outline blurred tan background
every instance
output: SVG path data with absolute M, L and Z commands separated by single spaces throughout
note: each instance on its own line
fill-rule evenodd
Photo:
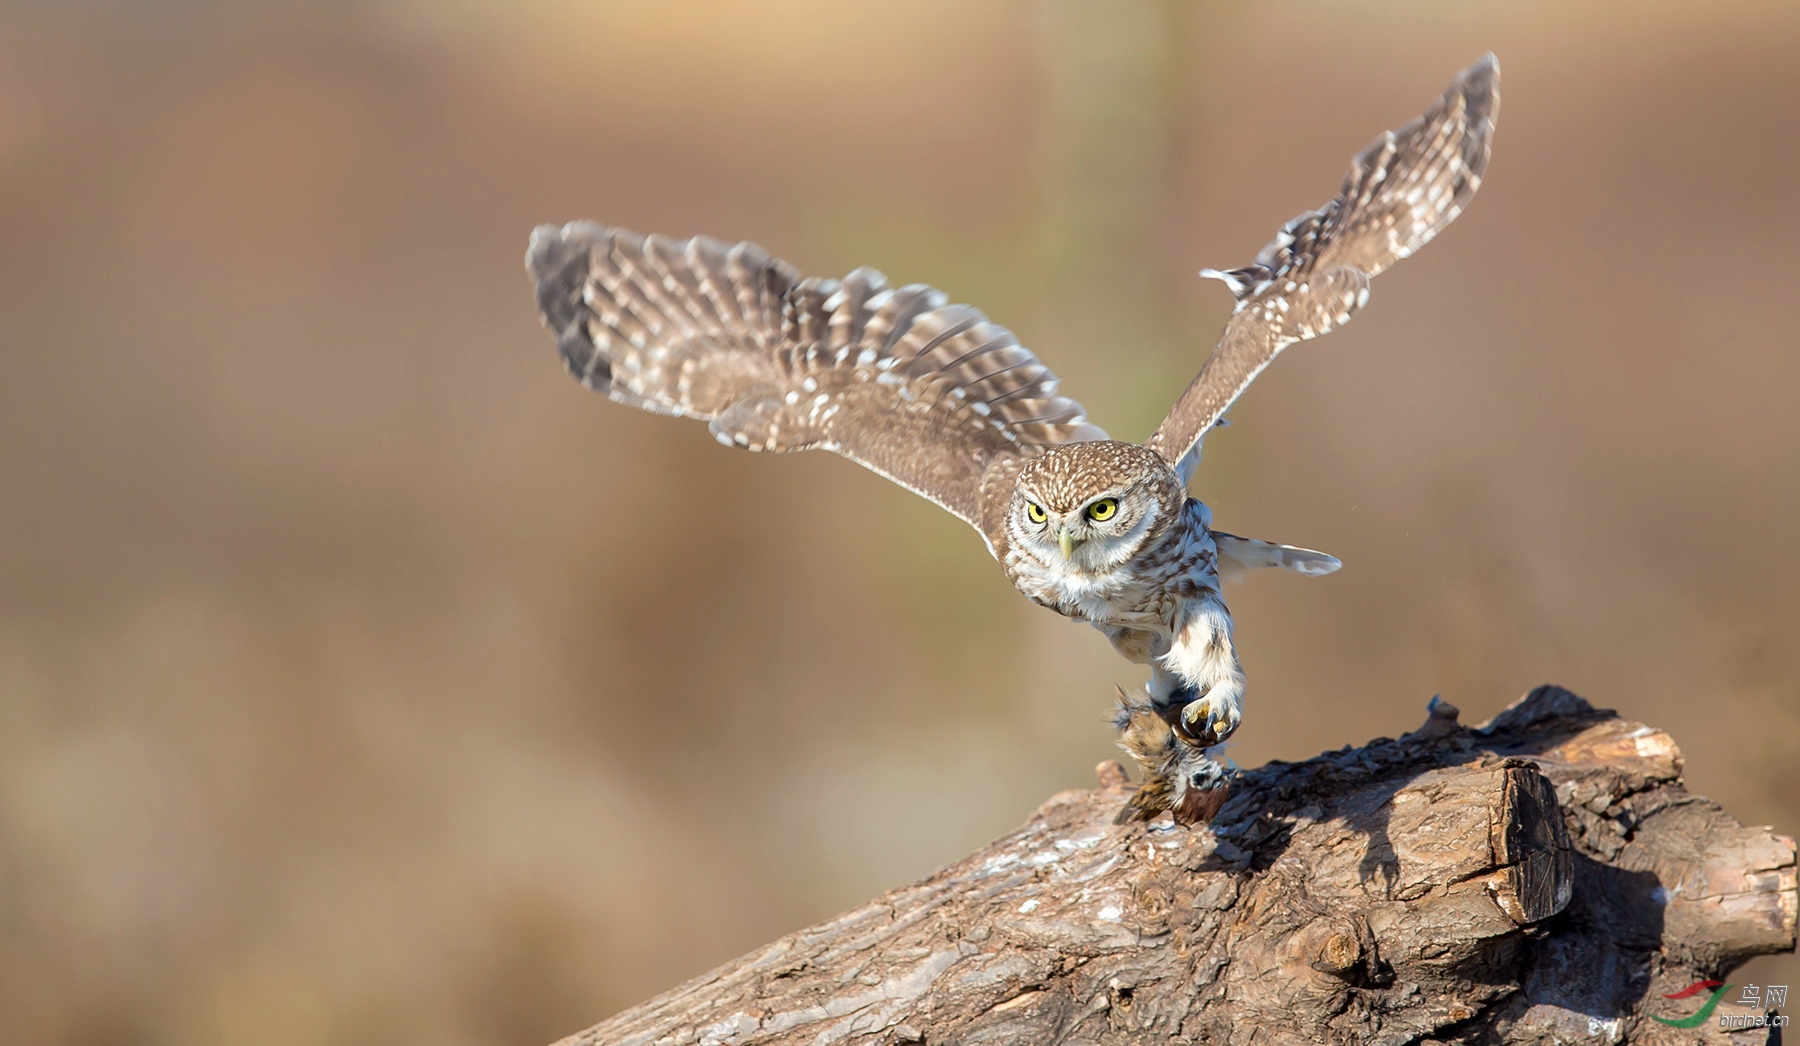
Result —
M 763 4 L 6 2 L 0 20 L 0 1043 L 56 1044 L 538 1043 L 572 1031 L 767 940 L 926 872 L 1007 828 L 1111 754 L 1110 687 L 1139 681 L 1097 634 L 1027 605 L 957 520 L 837 458 L 729 453 L 698 425 L 626 411 L 576 387 L 538 326 L 521 258 L 532 225 L 584 216 L 645 230 L 755 239 L 814 274 L 873 263 L 898 281 L 931 281 L 1018 331 L 1116 436 L 1142 439 L 1207 352 L 1230 298 L 1195 270 L 1246 263 L 1285 218 L 1328 199 L 1355 149 L 1422 110 L 1455 71 L 1491 48 L 1503 58 L 1505 101 L 1489 180 L 1467 214 L 1418 258 L 1385 275 L 1356 323 L 1282 358 L 1213 439 L 1196 487 L 1225 529 L 1328 549 L 1347 564 L 1329 579 L 1263 576 L 1231 592 L 1252 693 L 1235 759 L 1248 766 L 1412 729 L 1437 691 L 1478 721 L 1536 683 L 1554 681 L 1677 734 L 1693 785 L 1747 821 L 1800 829 L 1800 356 L 1795 343 L 1800 7 L 1771 4 Z M 1800 985 L 1800 964 L 1762 960 L 1744 976 Z

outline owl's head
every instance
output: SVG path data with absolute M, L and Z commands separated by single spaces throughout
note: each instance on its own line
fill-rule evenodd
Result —
M 1177 519 L 1187 495 L 1170 464 L 1153 451 L 1139 445 L 1113 441 L 1065 443 L 1027 461 L 1019 471 L 1006 523 L 1010 543 L 1051 568 L 1100 573 L 1128 562 L 1145 543 Z

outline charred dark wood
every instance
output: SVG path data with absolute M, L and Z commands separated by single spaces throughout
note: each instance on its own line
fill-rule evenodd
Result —
M 1100 788 L 1053 795 L 1024 826 L 948 868 L 821 925 L 795 933 L 568 1039 L 563 1046 L 846 1043 L 1677 1043 L 1717 1041 L 1717 1028 L 1675 1029 L 1649 1019 L 1669 1006 L 1661 995 L 1727 972 L 1751 956 L 1793 949 L 1797 919 L 1794 840 L 1742 824 L 1682 787 L 1680 754 L 1668 734 L 1598 710 L 1562 688 L 1542 687 L 1478 728 L 1463 728 L 1440 701 L 1420 731 L 1294 764 L 1275 762 L 1241 775 L 1211 828 L 1111 824 L 1130 787 L 1117 764 L 1102 764 Z

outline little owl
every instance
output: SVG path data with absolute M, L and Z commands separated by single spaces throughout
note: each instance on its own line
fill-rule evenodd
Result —
M 1498 64 L 1491 54 L 1461 73 L 1421 118 L 1377 138 L 1356 156 L 1335 200 L 1295 218 L 1244 269 L 1201 271 L 1226 283 L 1238 300 L 1219 342 L 1156 431 L 1142 444 L 1114 441 L 1059 389 L 1055 375 L 1005 329 L 925 284 L 893 287 L 873 269 L 858 268 L 841 279 L 806 277 L 752 243 L 729 245 L 704 236 L 680 241 L 582 222 L 537 228 L 526 256 L 542 316 L 568 369 L 586 386 L 629 406 L 706 421 L 718 441 L 757 451 L 832 450 L 935 502 L 975 527 L 1013 584 L 1030 600 L 1102 630 L 1122 656 L 1151 670 L 1146 693 L 1121 712 L 1128 745 L 1152 778 L 1126 815 L 1148 816 L 1163 808 L 1207 818 L 1222 798 L 1223 776 L 1202 754 L 1238 729 L 1245 689 L 1220 576 L 1269 565 L 1317 576 L 1337 569 L 1340 561 L 1322 553 L 1214 531 L 1209 507 L 1185 493 L 1205 436 L 1257 375 L 1286 347 L 1344 325 L 1368 300 L 1370 279 L 1423 246 L 1461 213 L 1482 182 L 1498 107 Z

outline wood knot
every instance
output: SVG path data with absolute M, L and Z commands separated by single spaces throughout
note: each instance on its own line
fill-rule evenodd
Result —
M 1138 886 L 1134 891 L 1134 901 L 1140 913 L 1147 917 L 1153 917 L 1161 915 L 1168 911 L 1173 903 L 1169 891 L 1157 883 L 1148 883 Z
M 1343 918 L 1329 916 L 1312 923 L 1300 931 L 1289 952 L 1294 959 L 1316 971 L 1347 979 L 1364 966 L 1366 953 L 1363 936 L 1352 922 Z
M 1128 1012 L 1133 1005 L 1134 993 L 1138 978 L 1133 972 L 1110 978 L 1107 984 L 1110 1005 L 1114 1010 Z
M 1121 788 L 1128 784 L 1129 780 L 1123 765 L 1118 761 L 1109 759 L 1096 764 L 1095 771 L 1099 786 L 1104 789 Z
M 1361 944 L 1356 935 L 1340 929 L 1327 935 L 1317 948 L 1312 966 L 1323 972 L 1341 974 L 1349 972 L 1360 963 L 1362 956 Z

